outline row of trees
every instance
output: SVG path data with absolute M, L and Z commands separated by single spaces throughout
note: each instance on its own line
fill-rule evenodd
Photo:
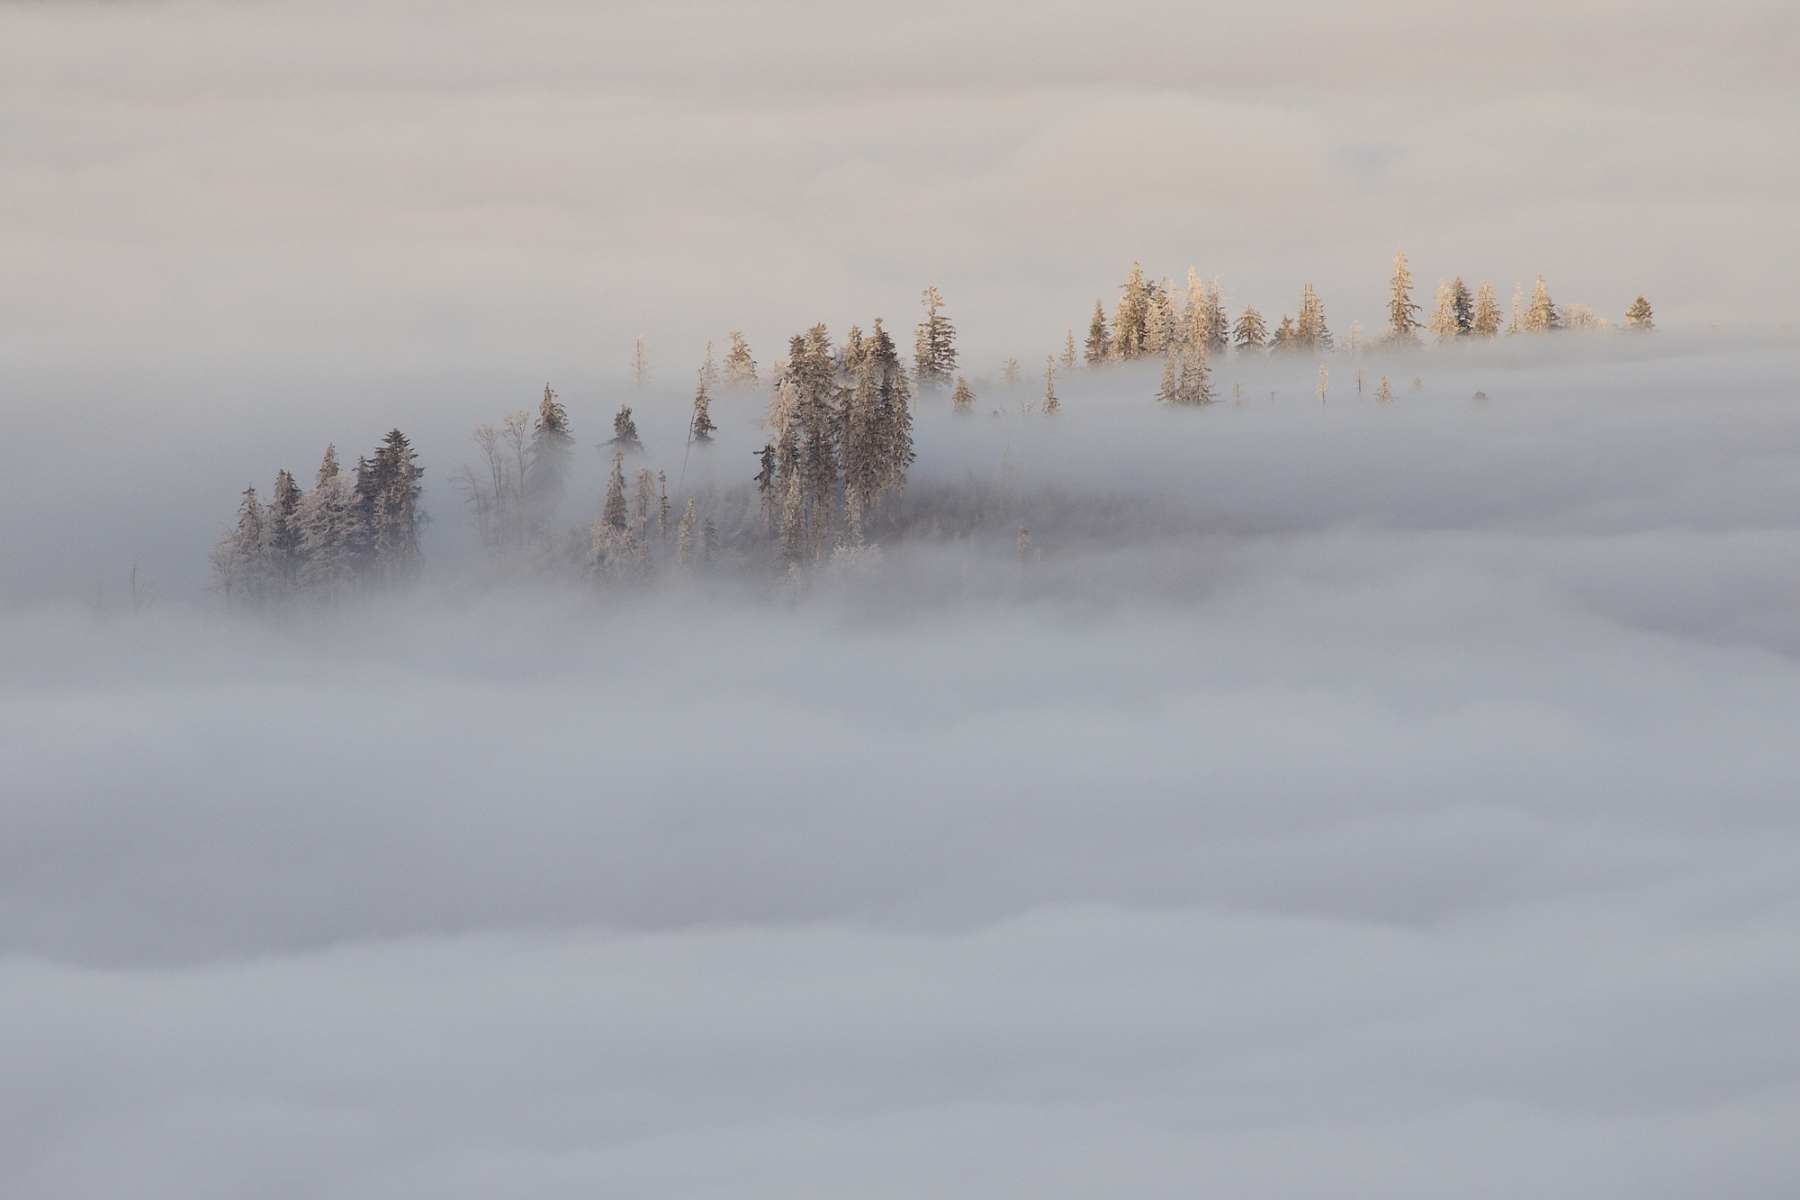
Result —
M 406 437 L 394 428 L 369 457 L 358 457 L 353 482 L 345 480 L 334 446 L 328 446 L 312 487 L 304 493 L 288 470 L 278 471 L 269 502 L 264 504 L 253 485 L 244 491 L 235 525 L 221 536 L 211 556 L 215 585 L 230 607 L 256 607 L 302 595 L 330 599 L 350 588 L 380 588 L 415 577 L 422 563 L 418 534 L 427 518 L 419 505 L 423 472 Z

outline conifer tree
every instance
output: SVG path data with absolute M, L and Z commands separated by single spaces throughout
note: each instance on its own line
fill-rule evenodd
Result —
M 957 379 L 957 384 L 952 396 L 953 412 L 962 415 L 971 415 L 976 398 L 963 376 L 959 375 Z
M 1483 280 L 1477 293 L 1470 330 L 1472 335 L 1487 338 L 1493 338 L 1499 335 L 1502 323 L 1502 315 L 1492 283 Z
M 1157 398 L 1160 403 L 1173 406 L 1180 403 L 1178 351 L 1171 347 L 1165 354 L 1165 363 Z
M 528 522 L 535 533 L 543 534 L 563 496 L 570 467 L 574 441 L 566 409 L 547 382 L 532 431 L 531 441 L 524 455 L 522 491 L 527 505 Z
M 1284 313 L 1270 341 L 1270 351 L 1277 353 L 1283 353 L 1296 349 L 1299 343 L 1297 331 L 1291 317 Z
M 1042 406 L 1043 415 L 1057 415 L 1060 411 L 1060 402 L 1055 392 L 1054 383 L 1056 372 L 1056 366 L 1053 358 L 1047 356 L 1045 375 L 1046 386 Z
M 1239 352 L 1262 351 L 1265 347 L 1268 337 L 1266 325 L 1260 312 L 1252 306 L 1246 306 L 1240 315 L 1234 331 L 1234 339 Z
M 1176 315 L 1166 283 L 1164 287 L 1156 288 L 1151 294 L 1147 304 L 1142 349 L 1145 354 L 1160 354 L 1166 351 L 1176 333 Z
M 1126 283 L 1121 288 L 1122 293 L 1113 324 L 1111 355 L 1114 359 L 1126 360 L 1136 357 L 1144 352 L 1147 325 L 1152 297 L 1152 286 L 1144 280 L 1140 264 L 1134 261 Z
M 730 387 L 743 387 L 756 385 L 757 379 L 757 366 L 740 331 L 732 330 L 729 334 L 731 345 L 724 363 L 726 385 Z
M 426 517 L 418 507 L 424 470 L 415 463 L 416 456 L 404 434 L 393 428 L 369 460 L 359 459 L 354 495 L 361 523 L 361 566 L 366 577 L 376 584 L 391 584 L 414 578 L 423 564 L 419 536 Z
M 1329 383 L 1329 375 L 1327 366 L 1322 363 L 1319 368 L 1317 391 L 1322 405 L 1326 402 Z
M 253 486 L 248 486 L 243 494 L 236 525 L 221 537 L 211 555 L 215 587 L 230 607 L 250 607 L 260 604 L 267 596 L 271 580 L 268 533 L 266 512 Z
M 1524 316 L 1523 327 L 1527 332 L 1547 332 L 1561 328 L 1563 323 L 1559 313 L 1549 295 L 1541 273 L 1537 278 L 1530 305 Z
M 766 532 L 774 532 L 777 477 L 777 454 L 775 441 L 771 440 L 757 454 L 759 470 L 753 481 L 757 487 Z
M 1382 375 L 1374 395 L 1376 401 L 1382 403 L 1391 403 L 1396 397 L 1386 376 Z
M 1505 331 L 1509 336 L 1519 334 L 1524 331 L 1524 323 L 1522 305 L 1522 284 L 1515 281 L 1515 289 L 1512 301 L 1509 321 Z
M 710 417 L 710 400 L 705 379 L 702 377 L 695 396 L 689 431 L 691 441 L 703 444 L 709 444 L 717 427 Z
M 668 525 L 671 508 L 668 498 L 666 484 L 666 471 L 659 470 L 657 474 L 658 494 L 658 534 L 659 540 L 666 540 L 668 532 Z
M 352 567 L 351 550 L 355 537 L 356 516 L 345 486 L 334 446 L 328 446 L 312 488 L 302 500 L 298 516 L 301 558 L 297 580 L 302 588 L 328 599 L 348 580 Z
M 699 370 L 699 377 L 701 386 L 711 390 L 719 385 L 719 371 L 714 361 L 713 342 L 709 340 L 706 344 L 705 354 L 702 365 Z
M 267 511 L 271 587 L 276 594 L 286 595 L 296 586 L 303 553 L 300 514 L 302 493 L 292 475 L 287 470 L 280 470 L 277 475 L 271 503 Z
M 1077 367 L 1079 360 L 1076 344 L 1072 330 L 1066 332 L 1065 345 L 1060 362 L 1062 369 L 1072 371 Z
M 1111 357 L 1111 337 L 1102 301 L 1097 298 L 1085 346 L 1085 360 L 1089 366 L 1098 365 Z
M 632 367 L 633 382 L 635 387 L 641 389 L 650 382 L 651 372 L 645 338 L 640 334 L 636 339 Z
M 1453 281 L 1453 308 L 1458 336 L 1468 336 L 1473 332 L 1474 312 L 1474 301 L 1462 279 L 1458 276 Z
M 639 468 L 634 474 L 634 491 L 632 508 L 628 523 L 631 533 L 640 538 L 647 538 L 651 514 L 656 508 L 656 477 L 648 468 Z
M 1322 305 L 1311 283 L 1304 285 L 1298 320 L 1294 328 L 1292 343 L 1293 347 L 1312 350 L 1333 348 L 1333 338 L 1327 326 Z
M 635 424 L 630 406 L 622 406 L 615 418 L 613 424 L 614 436 L 602 445 L 602 449 L 609 446 L 621 453 L 641 453 L 644 449 Z
M 1002 364 L 1002 382 L 1008 386 L 1016 386 L 1022 382 L 1020 367 L 1016 357 L 1009 356 Z
M 923 293 L 923 304 L 926 310 L 926 319 L 917 327 L 915 343 L 915 375 L 921 389 L 947 386 L 955 373 L 957 354 L 954 347 L 955 331 L 949 320 L 941 315 L 942 301 L 936 287 L 927 287 Z
M 1459 324 L 1456 308 L 1456 291 L 1450 282 L 1440 280 L 1437 293 L 1436 307 L 1426 326 L 1440 344 L 1449 343 L 1463 332 Z
M 1655 330 L 1652 308 L 1643 295 L 1639 294 L 1625 313 L 1624 326 L 1629 330 L 1644 332 Z
M 623 531 L 628 525 L 628 513 L 625 495 L 625 482 L 622 468 L 623 452 L 615 451 L 601 519 L 603 523 L 613 529 Z
M 1397 250 L 1393 274 L 1390 283 L 1389 320 L 1390 329 L 1386 337 L 1390 344 L 1398 346 L 1413 346 L 1419 342 L 1415 331 L 1421 326 L 1417 318 L 1421 308 L 1411 300 L 1412 278 L 1405 253 Z
M 676 544 L 676 561 L 679 566 L 688 566 L 693 553 L 695 540 L 698 531 L 696 505 L 691 495 L 687 500 L 677 531 Z

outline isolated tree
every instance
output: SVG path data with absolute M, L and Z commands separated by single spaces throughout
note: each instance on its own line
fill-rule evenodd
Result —
M 1041 409 L 1043 415 L 1057 415 L 1060 411 L 1060 402 L 1056 394 L 1054 384 L 1056 373 L 1056 365 L 1052 357 L 1047 356 L 1045 375 L 1045 391 Z
M 1563 323 L 1560 315 L 1549 295 L 1541 273 L 1537 278 L 1529 307 L 1524 314 L 1523 327 L 1527 332 L 1547 332 L 1561 328 Z
M 710 418 L 710 401 L 706 379 L 702 376 L 695 396 L 689 430 L 690 440 L 696 443 L 710 444 L 718 427 Z
M 644 336 L 640 335 L 636 338 L 632 366 L 632 374 L 634 386 L 640 389 L 647 385 L 651 378 L 651 370 Z
M 1625 313 L 1624 324 L 1626 329 L 1643 332 L 1655 330 L 1652 308 L 1643 295 L 1639 294 Z
M 953 411 L 960 415 L 972 415 L 976 397 L 964 378 L 960 374 L 957 378 L 956 387 L 952 395 Z
M 1397 251 L 1393 274 L 1390 281 L 1389 324 L 1387 339 L 1392 345 L 1403 346 L 1417 345 L 1418 340 L 1416 330 L 1421 326 L 1417 318 L 1421 308 L 1411 300 L 1412 278 L 1404 251 Z
M 1317 387 L 1317 392 L 1322 404 L 1326 401 L 1329 384 L 1329 376 L 1328 367 L 1322 363 L 1319 368 Z
M 1268 334 L 1265 322 L 1259 311 L 1252 306 L 1246 306 L 1240 315 L 1233 332 L 1234 341 L 1239 351 L 1263 350 L 1268 340 Z
M 757 381 L 757 366 L 740 331 L 732 330 L 729 334 L 731 345 L 724 362 L 725 382 L 730 387 L 753 386 Z
M 950 321 L 941 314 L 942 300 L 934 285 L 924 289 L 922 302 L 926 310 L 926 319 L 917 327 L 915 342 L 915 372 L 919 387 L 923 389 L 947 386 L 955 373 L 957 354 L 955 347 L 955 331 Z
M 699 370 L 699 376 L 701 384 L 708 389 L 713 389 L 718 387 L 720 379 L 719 371 L 714 361 L 713 342 L 709 340 L 706 344 L 703 362 Z
M 625 530 L 628 523 L 628 513 L 625 495 L 625 482 L 622 468 L 623 452 L 615 451 L 601 519 L 604 524 L 616 530 Z
M 1085 360 L 1090 367 L 1103 362 L 1111 357 L 1111 337 L 1102 301 L 1097 298 L 1085 346 Z
M 1396 397 L 1386 376 L 1382 375 L 1374 395 L 1376 401 L 1382 403 L 1391 403 Z
M 635 425 L 631 406 L 622 406 L 613 422 L 614 436 L 601 446 L 610 446 L 620 453 L 642 453 L 644 448 Z
M 1502 315 L 1493 286 L 1489 281 L 1482 281 L 1475 299 L 1470 331 L 1473 336 L 1492 338 L 1499 336 L 1502 324 Z
M 1065 370 L 1072 370 L 1076 368 L 1079 362 L 1078 352 L 1072 330 L 1066 332 L 1065 345 L 1060 361 L 1061 367 Z

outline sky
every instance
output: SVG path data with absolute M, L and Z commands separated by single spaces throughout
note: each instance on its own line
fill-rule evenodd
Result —
M 1800 1170 L 1800 903 L 1794 714 L 1800 702 L 1800 339 L 1795 301 L 1795 15 L 1783 5 L 1322 5 L 914 6 L 0 3 L 0 417 L 0 1110 L 0 1192 L 10 1197 L 1084 1197 L 1785 1198 Z M 467 431 L 558 388 L 578 439 L 566 525 L 598 513 L 612 413 L 628 402 L 676 501 L 748 480 L 765 395 L 721 394 L 718 444 L 687 451 L 682 432 L 703 347 L 741 328 L 764 367 L 808 324 L 910 327 L 927 284 L 943 289 L 978 401 L 972 417 L 920 400 L 904 539 L 799 577 L 664 570 L 645 588 L 494 577 L 450 474 L 476 454 Z M 1062 374 L 1058 417 L 1029 416 L 1043 360 L 1127 272 L 1220 274 L 1230 301 L 1280 313 L 1312 281 L 1338 334 L 1379 325 L 1394 250 L 1406 248 L 1425 296 L 1443 275 L 1549 287 L 1613 320 L 1643 291 L 1660 329 L 1296 360 L 1215 356 L 1211 407 L 1160 409 L 1155 363 Z M 416 591 L 277 620 L 226 614 L 207 590 L 207 555 L 246 485 L 311 474 L 329 442 L 352 461 L 399 424 L 425 465 L 426 571 Z M 640 334 L 656 372 L 645 389 L 625 379 Z

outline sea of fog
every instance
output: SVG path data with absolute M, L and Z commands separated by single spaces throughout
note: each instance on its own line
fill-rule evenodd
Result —
M 1570 336 L 1397 357 L 1330 355 L 1323 399 L 1316 362 L 1215 362 L 1217 405 L 1161 410 L 1155 368 L 1064 373 L 1056 418 L 1024 413 L 1043 388 L 974 371 L 976 416 L 922 399 L 904 533 L 846 565 L 799 573 L 664 570 L 646 586 L 519 578 L 485 566 L 451 470 L 475 455 L 468 428 L 537 402 L 547 376 L 569 407 L 582 452 L 564 523 L 597 514 L 612 412 L 629 403 L 673 500 L 749 482 L 762 396 L 720 395 L 716 446 L 683 448 L 690 389 L 672 380 L 639 390 L 569 370 L 385 375 L 373 368 L 5 366 L 0 385 L 0 1023 L 0 1193 L 12 1198 L 745 1197 L 1776 1198 L 1800 1175 L 1800 343 L 1659 335 Z M 286 467 L 308 482 L 327 441 L 352 460 L 398 424 L 426 466 L 427 570 L 416 590 L 326 612 L 230 616 L 207 593 L 206 557 L 245 488 Z

